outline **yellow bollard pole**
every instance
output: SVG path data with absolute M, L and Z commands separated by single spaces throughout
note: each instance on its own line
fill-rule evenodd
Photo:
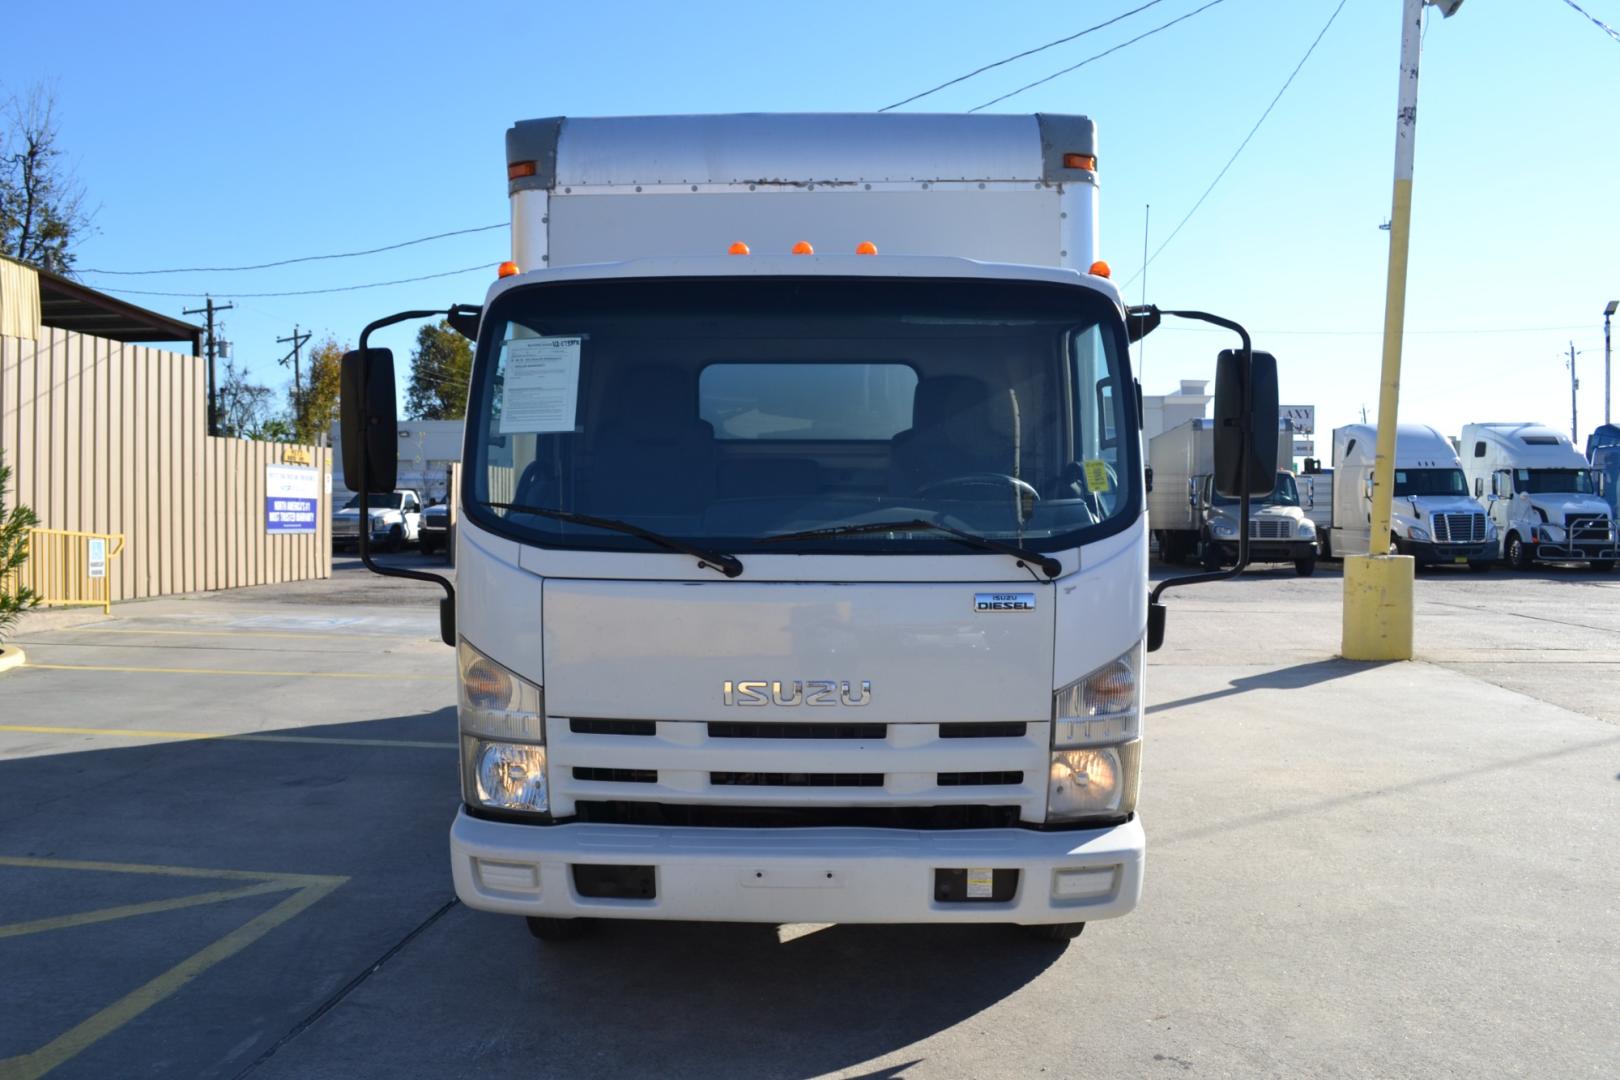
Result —
M 1418 82 L 1424 0 L 1403 0 L 1400 79 L 1380 392 L 1368 555 L 1345 557 L 1341 651 L 1345 658 L 1359 660 L 1410 660 L 1413 655 L 1413 558 L 1389 555 L 1396 437 L 1409 245 Z M 1459 4 L 1441 5 L 1448 17 Z

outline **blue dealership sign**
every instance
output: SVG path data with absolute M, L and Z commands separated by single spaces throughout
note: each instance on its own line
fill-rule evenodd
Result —
M 312 533 L 316 531 L 319 502 L 319 473 L 317 469 L 279 465 L 266 465 L 266 532 L 271 533 Z

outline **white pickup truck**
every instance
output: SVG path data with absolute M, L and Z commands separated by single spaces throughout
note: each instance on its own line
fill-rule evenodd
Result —
M 421 498 L 414 489 L 397 489 L 389 495 L 377 494 L 369 498 L 370 541 L 393 552 L 419 541 L 421 525 Z M 361 514 L 359 499 L 357 494 L 334 513 L 331 530 L 334 549 L 358 548 Z

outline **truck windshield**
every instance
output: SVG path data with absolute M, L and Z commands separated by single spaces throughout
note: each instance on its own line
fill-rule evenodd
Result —
M 404 494 L 400 492 L 383 493 L 373 492 L 368 495 L 368 507 L 372 510 L 393 509 L 397 510 L 403 506 Z M 345 503 L 342 509 L 358 509 L 360 505 L 360 498 L 357 493 Z
M 1596 494 L 1596 487 L 1589 469 L 1515 469 L 1515 491 L 1520 493 L 1541 494 Z
M 1296 481 L 1293 475 L 1288 473 L 1279 473 L 1273 490 L 1263 498 L 1251 498 L 1251 507 L 1268 506 L 1283 506 L 1296 507 L 1300 505 Z M 1213 506 L 1239 506 L 1239 499 L 1220 495 L 1216 493 L 1213 498 Z
M 1396 497 L 1449 496 L 1466 497 L 1469 493 L 1466 479 L 1461 469 L 1428 468 L 1424 469 L 1396 469 L 1393 492 Z
M 1091 290 L 1044 283 L 899 279 L 729 279 L 543 283 L 511 290 L 491 304 L 481 329 L 469 409 L 467 512 L 477 523 L 512 538 L 545 546 L 601 550 L 649 550 L 642 538 L 521 510 L 524 505 L 614 520 L 709 549 L 730 552 L 972 553 L 947 531 L 923 527 L 775 540 L 770 537 L 875 522 L 920 520 L 1042 551 L 1060 550 L 1121 529 L 1140 512 L 1135 419 L 1119 311 Z

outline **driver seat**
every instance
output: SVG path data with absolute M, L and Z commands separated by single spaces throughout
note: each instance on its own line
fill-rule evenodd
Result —
M 891 442 L 890 494 L 912 495 L 931 483 L 976 473 L 1019 474 L 1019 461 L 1017 397 L 1011 388 L 995 391 L 984 380 L 971 376 L 943 375 L 921 380 L 914 391 L 912 427 L 895 435 Z

